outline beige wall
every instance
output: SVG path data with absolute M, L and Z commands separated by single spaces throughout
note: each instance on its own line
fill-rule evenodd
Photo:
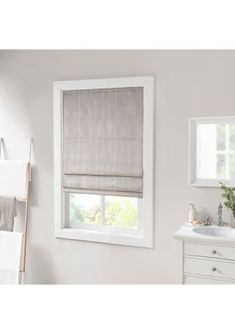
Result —
M 188 117 L 193 116 L 235 115 L 235 51 L 0 51 L 0 136 L 5 138 L 8 158 L 25 158 L 27 153 L 27 140 L 29 135 L 33 136 L 35 143 L 33 155 L 34 164 L 33 171 L 32 197 L 30 213 L 29 243 L 26 282 L 31 283 L 175 283 L 177 275 L 177 243 L 171 235 L 188 219 L 188 202 L 194 202 L 198 208 L 206 208 L 211 215 L 215 217 L 217 205 L 220 199 L 220 192 L 215 189 L 195 189 L 187 185 L 188 137 Z M 155 93 L 156 99 L 155 110 L 156 116 L 155 139 L 156 162 L 155 167 L 155 240 L 153 249 L 138 248 L 58 239 L 54 238 L 53 213 L 53 119 L 52 84 L 54 80 L 67 80 L 139 75 L 155 75 L 157 83 Z

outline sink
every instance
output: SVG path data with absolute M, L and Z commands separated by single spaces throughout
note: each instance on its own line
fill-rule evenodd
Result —
M 202 225 L 194 225 L 190 223 L 186 223 L 173 235 L 176 239 L 187 242 L 191 242 L 201 243 L 199 242 L 210 244 L 218 244 L 222 245 L 235 247 L 235 228 L 231 228 L 226 222 L 222 227 L 215 225 L 208 225 L 210 226 Z M 235 262 L 235 256 L 234 259 Z
M 193 232 L 203 235 L 215 237 L 234 237 L 234 232 L 231 228 L 212 226 L 204 226 L 202 227 L 195 227 L 191 230 L 193 230 Z

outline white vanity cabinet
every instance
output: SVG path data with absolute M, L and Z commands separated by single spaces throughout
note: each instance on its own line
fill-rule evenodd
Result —
M 182 241 L 182 284 L 235 284 L 235 248 L 231 247 L 212 245 L 200 244 L 196 244 Z
M 179 240 L 180 244 L 180 257 L 181 263 L 179 275 L 180 284 L 235 284 L 235 233 L 234 229 L 231 229 L 231 237 L 222 238 L 202 235 L 195 233 L 191 224 L 186 224 L 175 234 L 175 238 Z

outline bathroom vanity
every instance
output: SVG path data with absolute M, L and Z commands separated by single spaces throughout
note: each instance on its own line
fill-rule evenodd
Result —
M 181 284 L 235 284 L 235 229 L 228 227 L 221 227 L 213 225 L 209 226 L 199 225 L 194 225 L 187 223 L 180 228 L 175 234 L 174 237 L 180 242 L 180 255 L 181 263 L 180 267 L 179 280 Z

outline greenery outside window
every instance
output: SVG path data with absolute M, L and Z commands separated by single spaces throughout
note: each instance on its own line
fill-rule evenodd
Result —
M 131 197 L 111 196 L 97 195 L 83 194 L 69 193 L 69 216 L 68 227 L 74 228 L 78 228 L 82 225 L 87 224 L 92 224 L 98 226 L 110 226 L 118 228 L 131 229 L 137 229 L 138 225 L 137 219 L 138 213 L 138 199 Z

